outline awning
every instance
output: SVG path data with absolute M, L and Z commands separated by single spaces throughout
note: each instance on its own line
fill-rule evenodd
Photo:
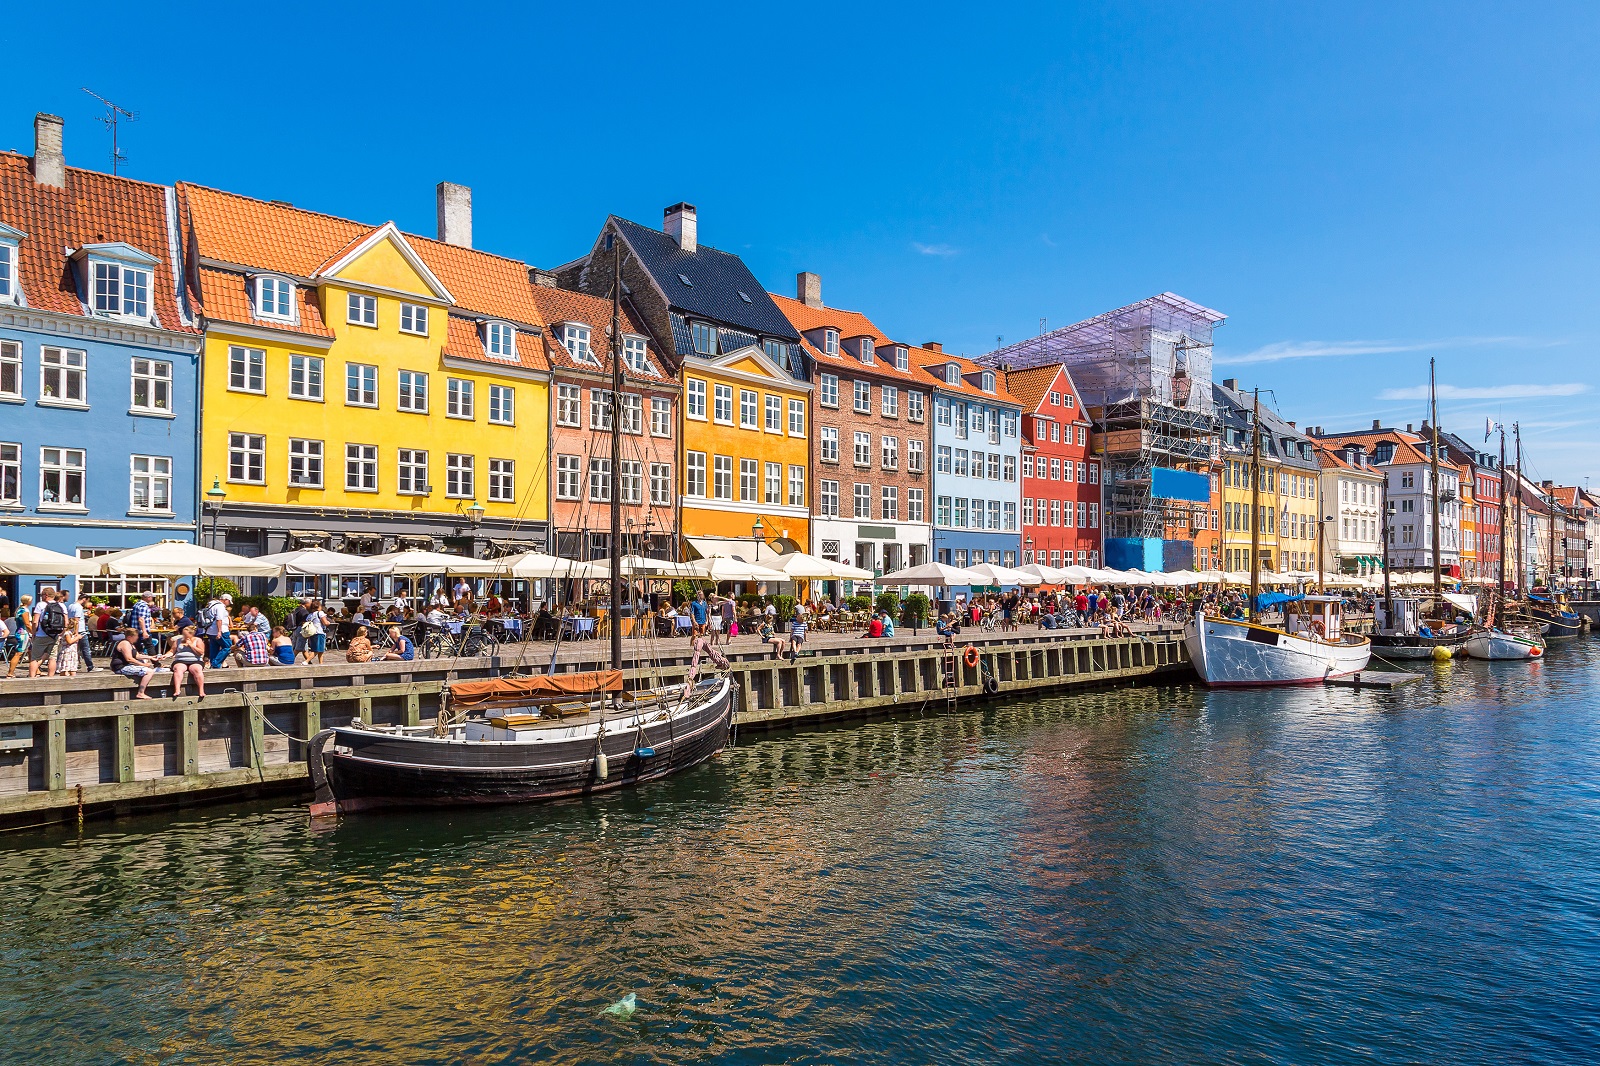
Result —
M 432 550 L 434 543 L 434 538 L 429 535 L 397 535 L 396 540 L 398 546 L 402 548 L 416 548 L 424 550 Z
M 485 558 L 497 559 L 506 556 L 520 554 L 532 550 L 533 546 L 531 542 L 527 542 L 505 539 L 490 539 L 485 550 Z
M 706 559 L 719 557 L 739 559 L 748 562 L 756 562 L 755 554 L 756 546 L 754 540 L 716 537 L 684 537 L 689 545 L 702 558 Z M 761 553 L 768 563 L 778 562 L 779 553 L 775 549 L 768 548 Z
M 289 530 L 287 535 L 292 544 L 299 546 L 322 543 L 328 541 L 332 535 L 328 532 L 322 531 Z

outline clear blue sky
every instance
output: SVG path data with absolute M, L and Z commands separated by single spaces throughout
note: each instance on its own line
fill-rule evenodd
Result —
M 162 182 L 183 179 L 432 234 L 434 183 L 445 178 L 474 187 L 478 246 L 552 266 L 584 252 L 607 211 L 652 224 L 679 198 L 699 205 L 701 241 L 741 253 L 771 289 L 791 293 L 796 270 L 820 272 L 827 302 L 868 312 L 889 334 L 973 352 L 1171 289 L 1230 316 L 1218 337 L 1218 374 L 1271 390 L 1284 417 L 1332 428 L 1422 420 L 1428 356 L 1439 357 L 1445 425 L 1479 435 L 1485 413 L 1524 423 L 1532 472 L 1565 480 L 1600 474 L 1594 303 L 1600 248 L 1596 193 L 1600 7 L 1580 4 L 1168 5 L 919 6 L 538 4 L 505 7 L 395 3 L 365 7 L 75 6 L 71 20 L 37 5 L 14 5 L 0 34 L 8 58 L 0 146 L 31 151 L 31 114 L 46 109 L 66 116 L 69 162 L 105 167 L 109 143 L 83 85 L 140 111 L 125 133 L 129 175 Z

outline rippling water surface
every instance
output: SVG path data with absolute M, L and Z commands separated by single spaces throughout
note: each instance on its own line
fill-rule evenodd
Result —
M 86 836 L 0 836 L 0 1061 L 48 1063 L 547 1063 L 1578 1062 L 1600 1055 L 1600 638 L 1559 649 L 1536 665 L 1455 663 L 1394 694 L 1315 689 L 1215 694 L 1184 686 L 1122 690 L 745 739 L 712 766 L 632 794 L 554 806 L 351 818 L 331 833 L 310 833 L 302 807 L 255 805 L 94 824 Z M 630 991 L 638 997 L 631 1017 L 602 1013 Z

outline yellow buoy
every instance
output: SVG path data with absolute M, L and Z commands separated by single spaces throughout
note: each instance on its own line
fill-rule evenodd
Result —
M 1448 647 L 1442 646 L 1435 646 L 1432 652 L 1432 656 L 1435 662 L 1449 662 L 1452 658 L 1452 651 Z

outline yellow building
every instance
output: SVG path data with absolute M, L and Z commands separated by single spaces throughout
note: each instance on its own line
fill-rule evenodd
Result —
M 190 185 L 177 186 L 190 257 L 190 290 L 206 326 L 202 381 L 200 476 L 208 505 L 206 536 L 229 550 L 252 555 L 317 544 L 365 555 L 409 546 L 439 548 L 470 555 L 546 546 L 548 534 L 549 366 L 541 314 L 526 265 L 465 247 L 403 234 L 390 222 L 376 227 Z
M 1248 453 L 1240 459 L 1235 451 L 1225 450 L 1222 477 L 1222 569 L 1226 571 L 1249 572 L 1252 541 L 1252 491 L 1249 478 L 1251 463 Z M 1260 463 L 1261 486 L 1255 519 L 1261 529 L 1257 546 L 1262 571 L 1273 572 L 1279 570 L 1278 531 L 1278 485 L 1279 469 L 1276 460 L 1263 454 Z
M 717 356 L 690 355 L 683 364 L 684 404 L 681 529 L 690 546 L 702 555 L 736 554 L 750 559 L 757 539 L 777 552 L 809 551 L 810 487 L 808 481 L 810 383 L 792 378 L 755 345 Z M 773 558 L 764 547 L 761 558 Z
M 1258 559 L 1261 571 L 1278 575 L 1316 570 L 1320 469 L 1311 439 L 1263 405 L 1259 410 L 1260 428 L 1255 425 L 1257 407 L 1254 396 L 1240 390 L 1230 378 L 1213 388 L 1217 412 L 1223 424 L 1222 525 L 1223 570 L 1249 572 L 1253 522 L 1259 528 Z M 1253 515 L 1250 476 L 1252 456 L 1258 447 L 1261 485 Z

